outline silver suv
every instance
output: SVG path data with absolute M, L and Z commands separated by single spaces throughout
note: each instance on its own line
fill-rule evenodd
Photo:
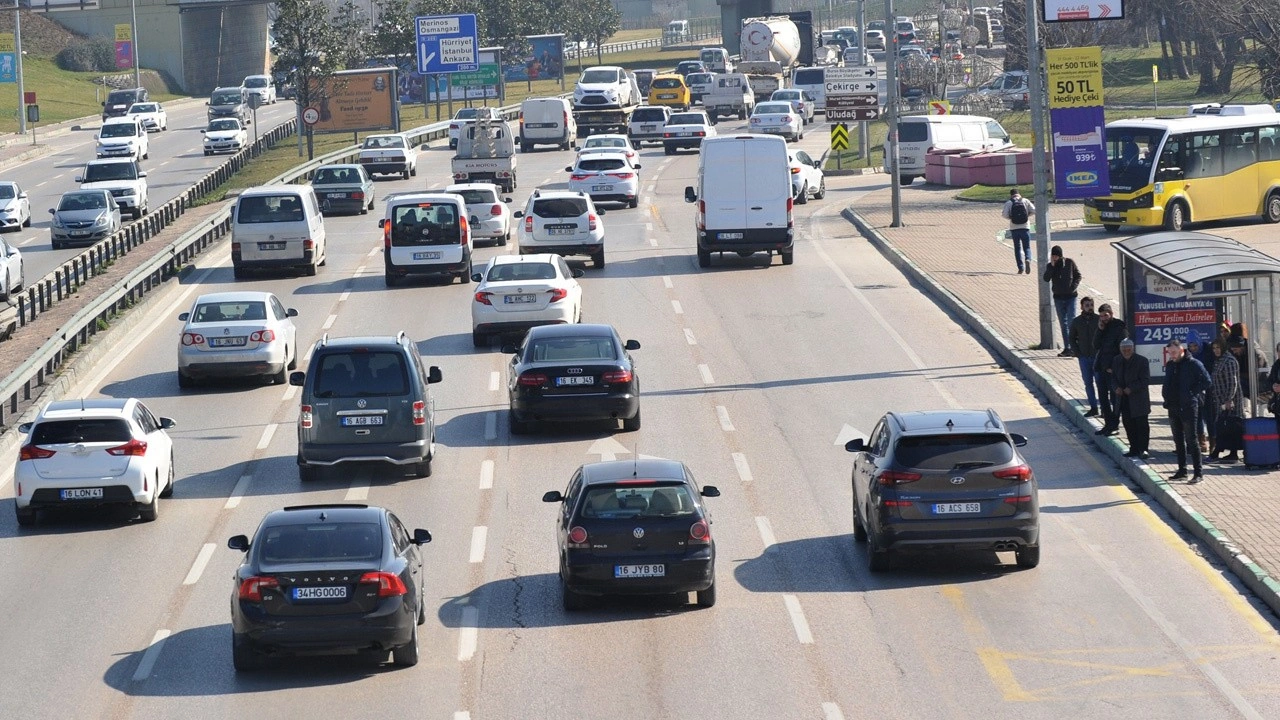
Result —
M 588 194 L 576 191 L 547 191 L 535 190 L 526 205 L 525 210 L 514 213 L 513 217 L 519 220 L 518 243 L 520 254 L 551 253 L 567 256 L 590 256 L 595 268 L 603 268 L 605 264 L 604 230 L 602 218 L 606 211 L 597 209 Z

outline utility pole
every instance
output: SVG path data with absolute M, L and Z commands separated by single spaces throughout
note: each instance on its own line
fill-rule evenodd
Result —
M 886 71 L 888 114 L 888 155 L 886 164 L 888 168 L 891 193 L 892 218 L 891 227 L 901 227 L 901 195 L 899 179 L 898 116 L 898 88 L 896 62 L 897 58 L 897 49 L 896 32 L 891 31 L 896 27 L 894 0 L 886 0 Z
M 15 15 L 14 19 L 15 29 L 15 67 L 17 83 L 18 135 L 26 134 L 26 111 L 24 85 L 20 14 L 19 6 L 15 1 Z
M 137 0 L 131 0 L 132 28 L 131 34 L 132 36 L 131 42 L 133 59 L 135 82 L 135 87 L 141 87 L 139 57 L 139 44 L 136 6 L 137 8 Z
M 1039 3 L 1035 0 L 1026 0 L 1026 20 L 1028 85 L 1032 125 L 1032 163 L 1036 230 L 1035 241 L 1039 272 L 1042 277 L 1047 264 L 1051 239 L 1047 211 L 1049 201 L 1046 153 L 1045 91 L 1042 80 L 1043 62 L 1038 29 L 1039 15 L 1038 11 Z M 1038 290 L 1040 337 L 1039 349 L 1054 349 L 1053 310 L 1048 283 L 1037 282 Z M 1065 348 L 1068 339 L 1063 338 Z
M 860 50 L 860 64 L 864 62 L 867 54 L 866 43 L 865 8 L 865 0 L 858 0 L 856 22 L 857 30 L 859 34 L 858 41 L 858 46 Z M 860 121 L 858 125 L 859 131 L 859 148 L 865 165 L 870 166 L 870 158 L 871 150 L 869 142 L 868 121 Z

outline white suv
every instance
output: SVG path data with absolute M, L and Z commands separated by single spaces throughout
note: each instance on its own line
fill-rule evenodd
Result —
M 602 218 L 606 211 L 597 209 L 588 194 L 572 191 L 547 191 L 536 190 L 527 202 L 525 210 L 515 213 L 514 217 L 519 220 L 518 243 L 520 254 L 553 253 L 565 256 L 590 256 L 596 268 L 603 268 L 605 264 L 604 228 Z
M 606 202 L 619 202 L 631 208 L 638 206 L 640 164 L 632 164 L 631 159 L 621 150 L 613 152 L 601 150 L 580 154 L 575 164 L 566 168 L 570 175 L 569 189 L 584 192 L 595 201 Z
M 274 104 L 277 100 L 277 93 L 273 78 L 269 75 L 252 75 L 245 77 L 242 86 L 247 89 L 249 95 L 257 95 L 261 105 Z
M 575 109 L 598 109 L 628 107 L 640 103 L 639 89 L 633 77 L 626 69 L 616 66 L 599 66 L 586 69 L 580 76 L 574 91 L 573 102 Z
M 127 209 L 135 219 L 139 219 L 148 212 L 149 206 L 148 196 L 147 173 L 139 169 L 136 161 L 128 159 L 101 159 L 90 161 L 85 167 L 82 174 L 75 177 L 76 182 L 81 183 L 81 189 L 103 189 L 109 191 L 121 209 L 122 215 Z
M 98 158 L 111 157 L 125 157 L 137 160 L 149 158 L 149 142 L 147 133 L 137 116 L 126 116 L 110 118 L 104 122 L 97 136 L 96 147 L 96 154 Z

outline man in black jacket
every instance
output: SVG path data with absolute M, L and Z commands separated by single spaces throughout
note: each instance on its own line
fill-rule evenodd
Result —
M 1147 459 L 1150 433 L 1149 419 L 1150 409 L 1149 385 L 1150 377 L 1149 361 L 1146 357 L 1136 354 L 1133 340 L 1126 338 L 1120 344 L 1121 354 L 1113 360 L 1113 373 L 1117 403 L 1117 411 L 1123 422 L 1130 449 L 1124 456 Z
M 1096 391 L 1097 379 L 1094 367 L 1094 361 L 1097 351 L 1096 339 L 1099 331 L 1099 316 L 1094 310 L 1094 300 L 1087 296 L 1080 299 L 1081 313 L 1071 321 L 1068 346 L 1077 358 L 1090 407 L 1085 417 L 1093 417 L 1098 415 L 1098 400 Z
M 1115 434 L 1119 427 L 1119 418 L 1114 400 L 1113 361 L 1120 353 L 1120 342 L 1127 337 L 1127 329 L 1124 321 L 1114 317 L 1112 307 L 1104 302 L 1099 308 L 1099 329 L 1095 341 L 1097 349 L 1094 365 L 1098 385 L 1099 401 L 1104 422 L 1103 427 L 1095 433 L 1099 435 L 1108 435 Z
M 1072 355 L 1069 337 L 1069 327 L 1076 314 L 1076 304 L 1077 290 L 1082 278 L 1078 268 L 1073 260 L 1065 258 L 1061 247 L 1056 245 L 1051 248 L 1050 260 L 1045 269 L 1043 280 L 1050 283 L 1050 288 L 1064 343 L 1064 348 L 1059 357 L 1068 357 Z
M 1190 453 L 1194 472 L 1188 484 L 1199 483 L 1202 479 L 1202 457 L 1196 434 L 1199 413 L 1204 394 L 1211 386 L 1211 379 L 1201 362 L 1185 353 L 1180 341 L 1175 339 L 1167 345 L 1170 360 L 1166 366 L 1162 392 L 1164 407 L 1168 409 L 1179 469 L 1169 478 L 1173 480 L 1187 478 L 1187 454 Z

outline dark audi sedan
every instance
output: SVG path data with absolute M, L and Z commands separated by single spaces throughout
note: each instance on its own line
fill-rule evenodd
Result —
M 640 428 L 639 380 L 629 351 L 640 349 L 640 344 L 632 339 L 623 343 L 612 326 L 600 324 L 570 324 L 533 327 L 519 345 L 506 345 L 504 352 L 514 353 L 509 370 L 509 422 L 512 435 L 530 432 L 536 423 L 547 421 L 622 421 L 623 430 L 634 431 Z
M 247 553 L 236 574 L 231 600 L 233 664 L 237 671 L 258 670 L 271 655 L 351 654 L 364 652 L 384 659 L 389 651 L 396 666 L 414 666 L 418 660 L 416 627 L 426 621 L 423 600 L 423 564 L 418 546 L 432 541 L 429 531 L 416 528 L 411 536 L 398 518 L 386 509 L 362 505 L 338 504 L 297 506 L 271 512 L 264 518 L 251 543 L 244 534 L 229 538 L 228 547 Z
M 866 544 L 870 571 L 889 570 L 897 552 L 947 549 L 964 550 L 1012 551 L 1020 568 L 1035 568 L 1040 558 L 1037 482 L 1030 466 L 1016 448 L 1026 445 L 1026 437 L 1010 433 L 993 409 L 888 413 L 877 423 L 868 440 L 855 439 L 848 442 L 845 449 L 856 454 L 852 468 L 854 538 Z
M 678 461 L 652 458 L 635 460 L 600 462 L 581 466 L 572 476 L 564 493 L 550 490 L 542 501 L 561 505 L 557 521 L 559 569 L 564 610 L 584 609 L 589 596 L 668 594 L 696 592 L 699 607 L 715 605 L 715 546 L 711 533 L 711 519 L 700 498 L 721 495 L 715 486 L 699 488 L 687 466 Z

